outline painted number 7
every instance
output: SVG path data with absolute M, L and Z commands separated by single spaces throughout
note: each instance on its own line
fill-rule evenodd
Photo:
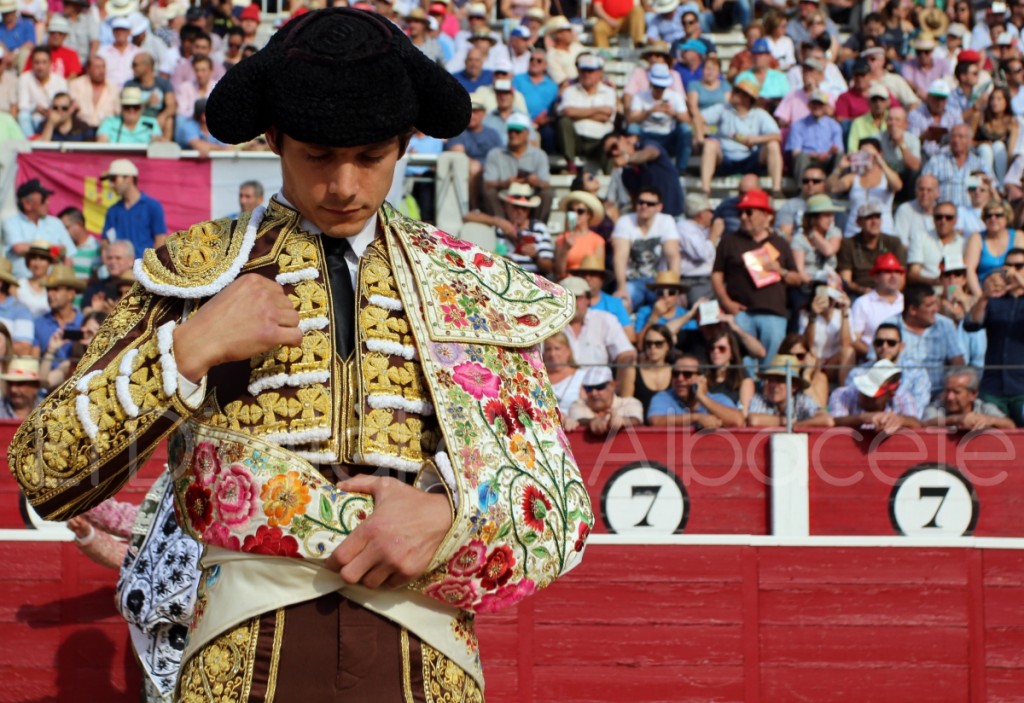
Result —
M 939 504 L 929 522 L 923 525 L 923 527 L 930 528 L 938 528 L 937 517 L 949 492 L 950 487 L 931 487 L 921 486 L 919 489 L 919 498 L 939 498 Z
M 649 496 L 651 500 L 650 504 L 640 521 L 633 526 L 635 527 L 653 527 L 648 521 L 649 515 L 657 500 L 658 495 L 662 487 L 661 485 L 638 485 L 632 487 L 632 497 L 635 498 L 643 496 Z

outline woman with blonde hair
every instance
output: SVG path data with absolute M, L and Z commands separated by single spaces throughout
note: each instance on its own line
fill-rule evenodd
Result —
M 572 403 L 580 397 L 580 393 L 583 374 L 576 364 L 568 337 L 564 332 L 557 332 L 545 341 L 543 347 L 543 358 L 550 383 L 557 399 L 559 410 L 566 415 Z

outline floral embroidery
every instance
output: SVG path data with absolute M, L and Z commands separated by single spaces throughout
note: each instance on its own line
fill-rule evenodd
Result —
M 552 504 L 544 495 L 539 488 L 533 485 L 529 485 L 526 489 L 522 500 L 521 505 L 526 523 L 530 527 L 538 532 L 543 532 L 545 529 L 545 519 L 552 508 Z
M 268 555 L 301 558 L 298 543 L 295 538 L 284 534 L 279 527 L 260 525 L 255 534 L 246 536 L 241 548 L 243 552 L 255 553 Z
M 485 563 L 486 546 L 481 540 L 473 540 L 468 544 L 459 549 L 449 562 L 448 567 L 451 574 L 455 576 L 468 576 L 472 575 L 480 569 Z
M 576 552 L 580 552 L 583 550 L 584 544 L 591 531 L 591 527 L 587 523 L 580 521 L 578 528 L 578 537 L 573 548 Z
M 208 527 L 212 520 L 211 492 L 200 484 L 196 483 L 191 485 L 185 493 L 184 499 L 189 521 L 196 531 L 203 531 Z
M 240 541 L 238 537 L 231 534 L 227 527 L 219 523 L 212 523 L 202 535 L 203 541 L 207 544 L 224 548 L 233 551 L 240 551 Z
M 478 401 L 484 396 L 491 397 L 497 397 L 500 386 L 500 378 L 490 370 L 481 364 L 467 362 L 459 365 L 454 368 L 453 380 Z
M 221 467 L 219 458 L 217 455 L 216 448 L 211 442 L 201 442 L 196 447 L 193 454 L 192 468 L 192 472 L 199 484 L 205 486 L 213 482 L 214 478 L 220 471 Z
M 425 594 L 442 601 L 456 608 L 470 608 L 476 599 L 477 595 L 476 587 L 473 582 L 465 579 L 448 578 L 432 584 L 425 589 Z
M 476 612 L 485 613 L 495 612 L 505 609 L 534 594 L 536 590 L 536 584 L 531 580 L 525 579 L 516 583 L 507 585 L 490 594 L 485 594 L 476 608 Z
M 297 471 L 290 471 L 285 474 L 273 477 L 264 485 L 260 496 L 263 501 L 263 510 L 268 519 L 268 524 L 272 526 L 285 526 L 289 524 L 294 516 L 303 511 L 311 499 L 308 487 L 304 485 Z
M 493 550 L 480 570 L 481 586 L 486 590 L 494 590 L 498 587 L 505 585 L 511 576 L 516 560 L 509 545 L 501 545 Z
M 442 305 L 442 309 L 444 313 L 444 320 L 457 328 L 466 327 L 468 324 L 465 311 L 461 308 L 455 305 Z
M 227 470 L 219 474 L 213 486 L 212 490 L 216 500 L 216 509 L 218 520 L 228 527 L 232 527 L 247 524 L 257 509 L 257 497 L 259 493 L 259 489 L 249 471 L 243 465 L 235 463 L 229 466 Z

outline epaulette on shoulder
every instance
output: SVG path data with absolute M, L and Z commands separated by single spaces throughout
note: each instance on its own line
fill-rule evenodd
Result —
M 146 250 L 142 258 L 135 262 L 134 271 L 137 280 L 143 288 L 158 295 L 184 299 L 197 299 L 215 295 L 235 279 L 248 259 L 257 237 L 257 232 L 265 212 L 263 206 L 250 213 L 241 215 L 237 221 L 227 218 L 203 222 L 169 236 L 163 247 Z

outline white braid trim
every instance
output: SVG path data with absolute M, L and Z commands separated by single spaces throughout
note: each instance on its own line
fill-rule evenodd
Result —
M 207 285 L 195 287 L 184 287 L 154 282 L 144 268 L 142 258 L 136 260 L 133 269 L 136 279 L 145 289 L 160 295 L 184 299 L 198 299 L 214 295 L 224 288 L 238 276 L 255 243 L 258 229 L 266 212 L 265 206 L 259 206 L 253 212 L 245 232 L 236 258 L 221 275 Z
M 459 506 L 459 495 L 455 479 L 454 469 L 446 452 L 442 450 L 435 454 L 434 460 L 442 478 L 448 487 L 452 498 L 454 508 L 457 510 Z
M 368 350 L 387 354 L 400 356 L 408 360 L 413 360 L 417 358 L 417 351 L 415 347 L 403 345 L 389 340 L 367 339 L 366 346 Z
M 402 410 L 408 412 L 426 416 L 430 416 L 434 414 L 434 408 L 432 404 L 428 402 L 407 399 L 401 396 L 386 394 L 367 395 L 367 403 L 374 409 L 385 408 Z
M 397 457 L 376 453 L 355 455 L 354 460 L 359 463 L 385 468 L 393 469 L 407 473 L 418 473 L 422 468 L 422 464 Z
M 88 396 L 84 395 L 80 395 L 75 399 L 76 414 L 83 429 L 90 440 L 96 441 L 99 431 L 99 427 L 92 419 L 90 413 L 90 400 Z
M 377 294 L 373 294 L 368 299 L 370 304 L 393 311 L 402 311 L 404 307 L 401 300 L 394 298 Z
M 118 375 L 115 379 L 116 396 L 121 406 L 129 417 L 134 418 L 138 416 L 139 409 L 133 400 L 130 393 L 130 376 L 134 369 L 134 364 L 139 353 L 139 349 L 130 349 L 122 358 L 118 371 Z
M 312 318 L 308 318 L 300 320 L 298 327 L 303 333 L 313 329 L 322 329 L 328 326 L 330 320 L 326 317 L 316 317 Z
M 293 374 L 277 374 L 253 381 L 248 386 L 248 390 L 251 395 L 256 395 L 266 389 L 277 388 L 288 386 L 295 387 L 327 382 L 330 378 L 328 370 L 314 371 Z
M 292 284 L 307 280 L 312 280 L 319 277 L 319 270 L 314 267 L 311 267 L 278 274 L 274 279 L 281 285 Z
M 171 320 L 157 329 L 157 337 L 163 384 L 163 390 L 166 396 L 173 397 L 177 390 L 178 382 L 178 371 L 173 354 L 173 332 L 176 325 L 175 321 Z
M 88 392 L 88 386 L 93 378 L 102 373 L 102 370 L 94 370 L 82 376 L 76 384 L 75 389 L 80 393 L 84 394 Z
M 290 446 L 323 442 L 329 439 L 332 431 L 328 428 L 319 428 L 293 432 L 286 432 L 272 433 L 268 434 L 263 437 L 266 441 Z
M 302 451 L 294 450 L 294 454 L 313 463 L 334 463 L 338 461 L 337 453 L 331 452 L 320 452 Z

